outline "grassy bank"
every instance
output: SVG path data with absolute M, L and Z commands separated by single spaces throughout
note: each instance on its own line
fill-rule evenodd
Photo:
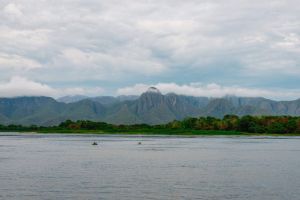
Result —
M 78 130 L 56 129 L 52 129 L 50 130 L 28 131 L 20 131 L 16 130 L 6 131 L 0 130 L 0 132 L 15 132 L 22 133 L 51 134 L 80 134 L 85 135 L 83 134 L 89 135 L 87 134 L 106 135 L 137 135 L 166 136 L 300 136 L 300 134 L 298 133 L 287 133 L 283 134 L 273 133 L 250 133 L 235 131 L 208 130 L 154 130 L 156 131 L 150 130 L 141 130 L 127 131 L 123 131 L 119 130 L 117 131 L 89 130 Z

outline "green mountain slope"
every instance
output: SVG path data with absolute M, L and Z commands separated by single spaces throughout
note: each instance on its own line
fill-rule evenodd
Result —
M 89 98 L 71 103 L 59 102 L 49 97 L 29 97 L 7 98 L 0 98 L 0 124 L 14 124 L 31 125 L 33 124 L 46 126 L 59 124 L 59 123 L 68 119 L 75 120 L 85 120 L 102 121 L 117 124 L 135 124 L 139 123 L 156 124 L 160 124 L 175 120 L 180 120 L 187 117 L 210 116 L 221 118 L 227 114 L 233 114 L 241 116 L 246 115 L 283 115 L 300 116 L 300 99 L 293 101 L 274 101 L 259 97 L 255 98 L 243 97 L 230 97 L 218 98 L 196 97 L 172 94 L 163 95 L 155 88 L 151 88 L 138 98 L 134 96 L 130 97 L 123 97 L 122 101 L 116 98 L 106 97 Z

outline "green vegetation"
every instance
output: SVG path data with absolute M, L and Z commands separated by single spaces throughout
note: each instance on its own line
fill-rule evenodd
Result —
M 45 127 L 32 125 L 32 126 L 11 125 L 5 126 L 0 124 L 0 131 L 4 131 L 9 132 L 9 131 L 28 132 L 53 133 L 110 133 L 141 134 L 175 134 L 180 135 L 184 134 L 189 135 L 228 135 L 251 134 L 300 134 L 300 117 L 282 116 L 247 116 L 239 117 L 235 115 L 227 115 L 222 119 L 211 117 L 187 118 L 181 121 L 173 121 L 169 123 L 160 125 L 137 124 L 133 125 L 115 125 L 102 122 L 85 121 L 83 120 L 74 121 L 68 120 L 56 126 Z

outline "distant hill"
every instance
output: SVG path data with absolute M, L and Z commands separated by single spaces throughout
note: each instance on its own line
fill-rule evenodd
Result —
M 75 120 L 85 120 L 102 121 L 117 124 L 133 124 L 137 123 L 160 124 L 175 120 L 179 120 L 188 117 L 211 116 L 221 118 L 227 114 L 233 114 L 241 116 L 246 115 L 283 115 L 300 116 L 300 99 L 292 101 L 275 101 L 259 97 L 228 97 L 218 98 L 198 97 L 179 95 L 172 93 L 164 95 L 160 93 L 158 89 L 152 87 L 140 96 L 126 96 L 112 97 L 108 96 L 96 97 L 92 97 L 77 96 L 73 98 L 63 98 L 58 100 L 48 97 L 29 97 L 7 98 L 0 98 L 0 124 L 16 124 L 29 125 L 33 124 L 46 126 L 59 124 L 59 123 L 68 119 Z

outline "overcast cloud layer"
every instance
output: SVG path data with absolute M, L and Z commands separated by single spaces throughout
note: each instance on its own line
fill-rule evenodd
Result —
M 140 0 L 100 0 L 0 0 L 0 96 L 46 95 L 55 97 L 74 94 L 99 95 L 136 94 L 153 84 L 164 92 L 175 92 L 183 94 L 202 96 L 222 96 L 227 94 L 241 96 L 263 96 L 276 99 L 292 99 L 300 97 L 300 9 L 298 0 L 250 0 L 219 0 L 212 1 L 186 0 L 162 0 L 158 1 Z

